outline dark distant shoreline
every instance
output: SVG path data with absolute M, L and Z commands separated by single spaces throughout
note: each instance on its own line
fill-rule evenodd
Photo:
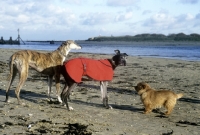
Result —
M 185 33 L 171 34 L 167 35 L 167 36 L 163 34 L 151 34 L 146 33 L 142 34 L 138 34 L 134 36 L 129 35 L 121 36 L 101 36 L 89 38 L 86 40 L 74 40 L 78 43 L 93 43 L 91 42 L 98 43 L 111 43 L 115 42 L 115 44 L 128 43 L 128 44 L 133 43 L 144 43 L 148 42 L 155 43 L 157 42 L 162 43 L 160 42 L 168 43 L 166 42 L 175 43 L 183 43 L 188 42 L 200 43 L 200 34 L 194 33 L 193 33 L 189 35 L 183 34 Z M 53 44 L 56 42 L 64 42 L 65 40 L 48 40 L 44 41 L 40 40 L 27 40 L 27 42 L 40 42 Z M 66 39 L 66 40 L 70 40 L 71 39 Z
M 138 42 L 143 41 L 172 41 L 176 42 L 177 41 L 200 41 L 200 35 L 195 33 L 189 35 L 183 34 L 185 33 L 171 34 L 167 35 L 167 36 L 163 34 L 150 34 L 146 33 L 148 34 L 140 34 L 133 36 L 129 35 L 123 36 L 101 36 L 89 38 L 87 41 L 134 41 Z
M 94 44 L 105 45 L 103 44 L 110 45 L 153 45 L 151 44 L 156 45 L 189 45 L 187 44 L 192 45 L 200 45 L 200 42 L 198 41 L 90 41 L 80 40 L 76 40 L 76 43 L 83 44 L 92 44 L 90 45 Z

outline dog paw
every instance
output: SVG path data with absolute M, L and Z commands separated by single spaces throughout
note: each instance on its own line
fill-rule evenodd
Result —
M 5 100 L 6 103 L 10 103 L 10 100 Z
M 21 103 L 22 106 L 26 106 L 26 104 L 25 103 Z
M 113 109 L 113 107 L 109 105 L 108 106 L 107 104 L 106 109 Z
M 109 109 L 111 109 L 112 111 L 113 107 L 109 105 Z
M 63 103 L 61 99 L 62 98 L 58 96 L 58 98 L 57 98 L 59 103 Z
M 165 112 L 164 114 L 165 116 L 169 116 L 171 114 L 169 112 Z
M 48 102 L 51 102 L 53 100 L 50 98 L 45 98 L 44 100 Z
M 147 114 L 151 112 L 148 111 L 144 111 L 143 114 Z
M 74 110 L 70 105 L 69 110 L 70 111 Z

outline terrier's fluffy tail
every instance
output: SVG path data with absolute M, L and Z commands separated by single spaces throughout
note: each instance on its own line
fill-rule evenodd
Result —
M 177 99 L 178 99 L 182 97 L 184 95 L 181 93 L 177 94 L 176 93 Z

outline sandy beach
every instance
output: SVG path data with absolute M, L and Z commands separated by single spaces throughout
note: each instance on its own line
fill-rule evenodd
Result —
M 9 135 L 14 134 L 71 134 L 75 133 L 83 135 L 168 135 L 198 135 L 200 131 L 200 62 L 157 58 L 137 57 L 128 56 L 127 67 L 120 66 L 116 68 L 113 81 L 109 82 L 108 89 L 109 103 L 114 109 L 105 109 L 102 104 L 100 95 L 99 82 L 91 81 L 86 81 L 78 86 L 72 93 L 69 105 L 73 107 L 74 111 L 67 111 L 66 107 L 56 102 L 49 102 L 47 96 L 47 77 L 30 69 L 28 78 L 23 87 L 20 94 L 22 101 L 27 105 L 23 106 L 18 104 L 14 91 L 18 82 L 18 78 L 17 76 L 10 90 L 10 103 L 5 103 L 5 91 L 8 84 L 7 77 L 9 73 L 8 62 L 11 55 L 18 50 L 8 49 L 0 49 L 0 134 L 5 134 Z M 180 99 L 179 99 L 171 115 L 167 117 L 162 115 L 165 110 L 164 108 L 154 111 L 149 114 L 143 114 L 144 109 L 139 96 L 133 88 L 137 83 L 143 81 L 148 83 L 154 88 L 158 90 L 163 89 L 168 89 L 173 91 L 176 93 L 182 93 L 185 95 Z M 69 59 L 81 56 L 84 57 L 99 59 L 110 58 L 113 56 L 111 55 L 77 53 L 69 53 Z M 55 82 L 52 88 L 53 90 L 52 97 L 56 100 Z M 61 82 L 61 89 L 62 91 L 64 81 L 62 77 Z

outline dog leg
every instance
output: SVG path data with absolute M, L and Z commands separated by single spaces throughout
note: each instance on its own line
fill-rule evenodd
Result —
M 147 114 L 151 112 L 152 111 L 151 104 L 144 104 L 145 108 L 144 114 Z
M 60 103 L 62 103 L 62 101 L 60 95 L 60 73 L 56 73 L 54 77 L 55 78 L 56 86 L 56 92 L 57 98 Z
M 21 71 L 19 67 L 18 70 L 20 74 L 19 76 L 20 76 L 19 82 L 17 87 L 15 91 L 15 93 L 17 97 L 18 103 L 24 105 L 24 103 L 21 103 L 20 98 L 19 94 L 20 96 L 20 91 L 22 87 L 28 76 L 28 66 L 30 65 L 24 65 L 24 67 L 21 67 Z
M 66 104 L 67 110 L 70 110 L 68 111 L 73 110 L 73 108 L 68 106 L 68 100 L 71 90 L 73 90 L 77 85 L 77 83 L 72 83 L 71 85 L 67 85 L 70 87 L 65 87 L 65 90 L 64 88 L 61 96 L 63 98 L 63 102 Z
M 16 67 L 13 67 L 13 69 L 10 69 L 14 71 L 11 71 L 10 75 L 8 79 L 9 79 L 9 83 L 8 87 L 6 91 L 6 98 L 5 102 L 9 102 L 9 91 L 12 84 L 16 76 L 17 72 L 17 71 Z
M 61 99 L 63 102 L 64 98 L 64 93 L 66 93 L 68 88 L 68 85 L 66 83 L 62 91 L 61 95 Z
M 107 87 L 104 85 L 106 85 L 106 81 L 104 82 L 105 81 L 100 81 L 100 85 L 102 100 L 103 104 L 106 108 L 110 108 L 108 106 L 108 102 L 107 93 L 106 95 L 107 91 Z
M 165 115 L 170 115 L 172 111 L 175 106 L 176 102 L 176 100 L 169 100 L 164 104 L 166 105 L 164 105 L 167 110 L 165 113 Z
M 106 81 L 100 81 L 100 87 L 101 91 L 102 101 L 104 105 L 107 109 L 111 108 L 112 110 L 112 107 L 108 105 L 108 101 L 107 92 L 107 88 L 108 82 Z
M 53 77 L 54 76 L 50 75 L 48 77 L 48 97 L 51 102 L 51 94 L 50 96 L 51 93 L 51 89 L 52 85 Z

